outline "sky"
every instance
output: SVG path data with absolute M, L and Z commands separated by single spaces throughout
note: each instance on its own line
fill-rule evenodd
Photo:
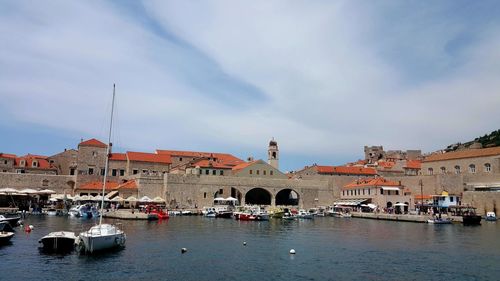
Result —
M 153 152 L 157 149 L 187 150 L 231 153 L 240 158 L 267 159 L 267 147 L 271 137 L 277 141 L 280 149 L 280 168 L 284 171 L 298 170 L 310 164 L 338 165 L 364 158 L 364 145 L 383 145 L 386 150 L 420 149 L 424 152 L 439 150 L 452 143 L 467 141 L 500 128 L 500 3 L 496 1 L 250 1 L 50 1 L 28 1 L 0 0 L 0 152 L 22 155 L 27 153 L 53 155 L 67 148 L 76 148 L 81 139 L 97 138 L 106 142 L 113 86 L 116 82 L 115 116 L 112 139 L 115 151 L 136 151 Z

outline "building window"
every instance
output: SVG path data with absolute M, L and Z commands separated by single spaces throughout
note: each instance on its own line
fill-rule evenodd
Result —
M 179 159 L 179 162 L 182 162 L 183 160 L 181 156 Z
M 125 174 L 125 170 L 124 169 L 120 169 L 120 176 L 124 176 Z
M 222 176 L 224 174 L 222 169 L 221 171 L 220 169 L 220 175 Z
M 70 170 L 70 175 L 74 175 L 75 174 L 75 170 L 76 169 L 72 168 Z
M 133 175 L 134 175 L 138 174 L 138 170 L 137 169 L 133 169 Z
M 8 160 L 4 160 L 4 163 L 6 166 L 8 162 L 6 161 Z
M 450 196 L 450 202 L 454 202 L 454 197 L 452 196 Z
M 475 173 L 476 172 L 476 168 L 474 164 L 470 164 L 469 167 L 469 172 L 471 173 Z
M 94 169 L 92 168 L 88 168 L 88 173 L 89 175 L 93 175 L 94 173 Z
M 256 170 L 256 174 L 259 175 L 260 173 L 260 171 L 258 170 Z
M 453 168 L 455 168 L 455 174 L 460 174 L 461 173 L 460 168 L 461 167 L 457 165 Z
M 370 195 L 370 188 L 368 188 L 368 195 Z
M 491 164 L 490 163 L 486 163 L 485 165 L 484 163 L 484 171 L 487 172 L 491 172 Z
M 342 196 L 345 196 L 345 191 L 343 189 L 342 194 Z
M 380 194 L 383 195 L 384 193 L 384 191 L 381 187 L 380 192 Z
M 20 166 L 23 167 L 25 166 L 25 160 L 21 160 L 20 162 Z
M 117 176 L 117 169 L 112 169 L 112 176 Z
M 202 176 L 203 171 L 201 168 L 199 171 L 200 176 L 201 174 Z
M 103 168 L 101 168 L 101 171 L 100 173 L 103 177 L 105 173 L 105 169 Z
M 97 157 L 97 152 L 95 151 L 92 152 L 93 157 Z
M 428 168 L 428 175 L 433 175 L 433 168 Z
M 37 161 L 33 161 L 32 163 L 32 167 L 36 167 L 34 168 L 38 167 L 38 162 Z
M 266 175 L 266 170 L 264 170 L 263 173 L 263 175 Z
M 253 174 L 253 170 L 249 170 L 249 174 Z
M 212 175 L 216 175 L 216 170 L 212 170 Z
M 208 193 L 204 192 L 204 198 L 206 198 L 207 194 Z
M 273 175 L 273 171 L 270 171 L 270 175 L 272 176 Z
M 45 180 L 42 181 L 42 186 L 47 187 L 49 183 L 49 181 L 45 179 Z
M 445 174 L 446 172 L 446 168 L 445 167 L 441 167 L 440 170 L 441 170 L 441 174 Z
M 223 189 L 219 189 L 219 190 L 218 194 L 221 195 L 223 194 Z
M 209 169 L 205 170 L 205 174 L 208 175 L 209 175 L 209 170 L 207 170 Z

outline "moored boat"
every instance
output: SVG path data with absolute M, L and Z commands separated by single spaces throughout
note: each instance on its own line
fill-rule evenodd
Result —
M 14 235 L 14 231 L 12 227 L 9 222 L 0 222 L 0 244 L 7 244 Z
M 485 219 L 487 221 L 496 221 L 497 219 L 495 212 L 487 212 Z
M 10 224 L 12 226 L 16 226 L 21 218 L 20 216 L 11 217 L 7 217 L 3 215 L 0 215 L 0 223 L 2 222 L 6 222 Z
M 123 247 L 125 245 L 126 237 L 125 233 L 115 225 L 107 224 L 100 224 L 92 227 L 87 231 L 80 233 L 78 239 L 76 240 L 76 244 L 80 252 L 84 252 L 91 253 L 98 251 L 119 247 Z
M 434 219 L 429 219 L 428 218 L 427 223 L 432 224 L 450 224 L 452 223 L 451 219 L 447 218 L 432 218 Z
M 43 244 L 43 250 L 47 251 L 56 252 L 69 252 L 73 250 L 75 245 L 75 242 L 77 238 L 74 232 L 62 231 L 52 232 L 45 236 L 38 241 Z

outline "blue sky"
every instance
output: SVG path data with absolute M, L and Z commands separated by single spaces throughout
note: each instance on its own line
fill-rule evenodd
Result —
M 313 163 L 335 165 L 363 158 L 363 145 L 382 145 L 387 149 L 421 149 L 426 152 L 437 150 L 457 141 L 466 141 L 499 128 L 500 84 L 500 4 L 495 1 L 287 1 L 174 1 L 4 1 L 0 2 L 0 133 L 0 151 L 19 154 L 31 153 L 51 155 L 68 148 L 75 148 L 81 137 L 105 139 L 113 83 L 117 83 L 117 110 L 113 141 L 118 150 L 150 151 L 168 149 L 228 152 L 242 158 L 250 156 L 265 159 L 268 142 L 273 136 L 280 144 L 282 170 L 295 170 Z

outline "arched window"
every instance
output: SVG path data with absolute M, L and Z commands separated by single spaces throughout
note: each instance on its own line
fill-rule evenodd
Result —
M 38 161 L 34 160 L 33 162 L 32 160 L 32 167 L 36 168 L 37 166 L 38 168 Z
M 446 168 L 445 167 L 441 167 L 440 169 L 442 174 L 446 174 Z
M 469 167 L 469 173 L 475 173 L 476 171 L 476 166 L 474 164 L 470 164 Z
M 433 175 L 433 168 L 428 168 L 428 175 Z
M 455 168 L 455 174 L 460 174 L 461 172 L 460 167 L 461 166 L 457 165 L 453 168 Z
M 491 164 L 489 163 L 485 163 L 484 166 L 484 171 L 487 172 L 491 172 Z

